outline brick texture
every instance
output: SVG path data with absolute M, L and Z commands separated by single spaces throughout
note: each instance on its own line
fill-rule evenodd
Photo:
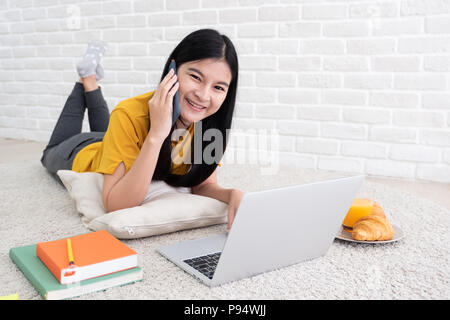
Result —
M 75 66 L 90 39 L 103 39 L 109 43 L 109 50 L 103 60 L 105 75 L 101 85 L 111 111 L 121 100 L 156 89 L 166 57 L 183 37 L 195 30 L 206 27 L 216 29 L 232 39 L 239 54 L 240 72 L 234 127 L 241 130 L 275 130 L 279 136 L 279 162 L 318 169 L 345 171 L 380 176 L 450 182 L 450 1 L 438 0 L 343 1 L 239 0 L 220 2 L 209 0 L 178 0 L 92 1 L 82 0 L 24 1 L 4 0 L 0 9 L 0 137 L 44 141 L 48 140 L 66 98 L 77 79 Z M 86 115 L 83 130 L 89 131 Z

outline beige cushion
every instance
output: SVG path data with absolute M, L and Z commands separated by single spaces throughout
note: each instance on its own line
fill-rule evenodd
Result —
M 162 181 L 152 181 L 145 200 L 140 206 L 115 211 L 107 214 L 103 206 L 101 194 L 103 183 L 103 174 L 90 172 L 80 173 L 70 170 L 59 170 L 57 173 L 75 203 L 77 211 L 82 215 L 82 221 L 92 230 L 106 230 L 118 238 L 127 239 L 144 237 L 217 224 L 226 223 L 227 219 L 227 204 L 212 198 L 191 194 L 189 188 L 179 188 L 173 187 Z

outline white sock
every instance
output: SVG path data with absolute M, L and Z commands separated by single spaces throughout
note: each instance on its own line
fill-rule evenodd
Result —
M 104 76 L 104 71 L 103 67 L 99 64 L 98 63 L 96 70 L 95 69 L 96 77 L 96 81 L 97 81 L 101 80 Z
M 105 53 L 108 47 L 106 43 L 102 41 L 98 40 L 93 40 L 88 43 L 88 47 L 84 55 L 82 60 L 78 62 L 76 67 L 79 75 L 82 78 L 95 74 L 97 78 L 98 77 L 103 78 L 104 74 L 103 72 L 103 68 L 101 68 L 101 76 L 96 74 L 96 71 L 98 68 L 100 61 L 102 57 Z

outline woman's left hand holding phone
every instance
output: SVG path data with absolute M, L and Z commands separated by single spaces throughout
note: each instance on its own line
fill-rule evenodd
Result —
M 172 126 L 173 104 L 173 98 L 179 87 L 179 83 L 177 81 L 177 76 L 172 69 L 171 69 L 161 82 L 157 89 L 149 101 L 150 129 L 149 135 L 154 139 L 163 140 L 169 135 Z

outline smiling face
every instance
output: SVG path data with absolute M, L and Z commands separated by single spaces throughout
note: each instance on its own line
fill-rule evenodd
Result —
M 217 112 L 226 98 L 232 77 L 231 71 L 226 61 L 213 59 L 201 59 L 203 60 L 192 61 L 181 64 L 177 70 L 177 74 L 179 85 L 178 91 L 180 102 L 180 116 L 183 124 L 182 127 L 189 125 L 193 122 L 197 122 Z M 178 120 L 176 124 L 180 125 Z

